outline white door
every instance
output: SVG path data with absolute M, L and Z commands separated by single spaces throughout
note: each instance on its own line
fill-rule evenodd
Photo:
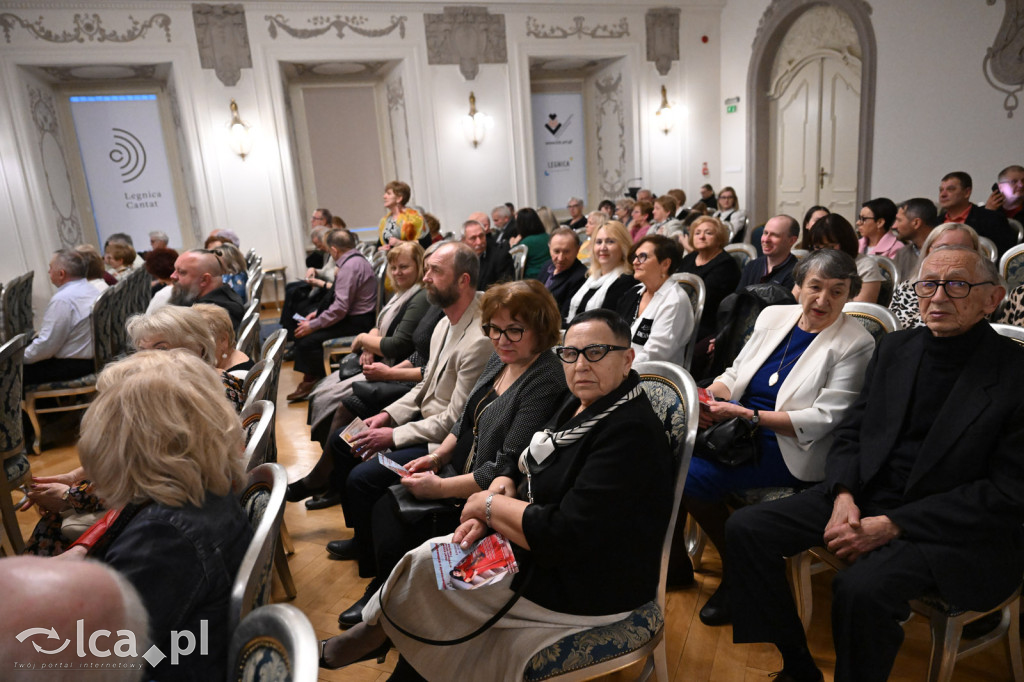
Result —
M 852 221 L 856 209 L 857 175 L 857 153 L 860 99 L 860 66 L 847 56 L 845 60 L 825 55 L 808 59 L 778 80 L 779 91 L 770 98 L 770 203 L 775 214 L 786 213 L 800 219 L 811 205 L 824 205 Z

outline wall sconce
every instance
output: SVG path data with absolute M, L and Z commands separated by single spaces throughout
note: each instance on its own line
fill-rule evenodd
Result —
M 240 156 L 244 162 L 246 156 L 252 151 L 253 142 L 250 124 L 242 120 L 239 113 L 238 107 L 234 99 L 232 99 L 230 105 L 232 117 L 228 125 L 229 134 L 228 143 L 233 152 Z
M 661 96 L 662 98 L 660 106 L 655 113 L 655 117 L 658 127 L 664 134 L 668 135 L 674 126 L 675 120 L 675 113 L 672 108 L 667 99 L 667 93 L 666 88 L 663 84 L 661 87 Z
M 470 106 L 468 114 L 462 118 L 463 131 L 468 141 L 476 148 L 483 140 L 487 130 L 493 126 L 493 119 L 489 116 L 477 110 L 476 105 L 475 95 L 472 91 L 469 96 L 469 100 Z

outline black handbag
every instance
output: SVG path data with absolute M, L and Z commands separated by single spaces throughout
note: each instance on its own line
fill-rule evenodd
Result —
M 352 395 L 342 399 L 342 404 L 356 416 L 364 418 L 378 414 L 386 407 L 406 394 L 415 384 L 407 382 L 391 381 L 365 381 L 352 384 Z
M 416 497 L 402 484 L 396 484 L 387 488 L 399 518 L 407 524 L 415 524 L 429 516 L 433 518 L 435 523 L 442 518 L 451 518 L 457 522 L 461 514 L 463 500 L 447 499 L 420 499 Z
M 360 354 L 354 352 L 348 354 L 340 361 L 338 369 L 339 375 L 339 380 L 343 381 L 347 379 L 362 373 L 362 366 L 360 362 Z
M 712 425 L 697 434 L 694 450 L 695 456 L 714 461 L 731 468 L 758 464 L 760 457 L 757 434 L 757 426 L 753 421 L 740 417 L 735 417 Z

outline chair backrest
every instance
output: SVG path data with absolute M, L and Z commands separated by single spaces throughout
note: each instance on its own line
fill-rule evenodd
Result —
M 24 444 L 24 435 L 22 417 L 23 377 L 23 357 L 28 338 L 26 334 L 18 334 L 0 347 L 0 460 L 21 451 Z
M 1001 258 L 999 264 L 999 272 L 1007 282 L 1007 288 L 1011 291 L 1018 286 L 1024 283 L 1024 244 L 1018 244 L 1005 252 Z
M 355 246 L 365 258 L 371 259 L 376 252 L 378 247 L 376 243 L 370 242 L 360 242 Z
M 127 350 L 126 340 L 125 321 L 118 309 L 119 297 L 116 286 L 104 290 L 94 302 L 91 314 L 91 321 L 93 337 L 94 363 L 97 374 L 101 371 L 106 364 Z
M 741 270 L 745 267 L 748 262 L 757 258 L 757 252 L 755 248 L 749 244 L 742 243 L 736 244 L 727 244 L 724 248 L 725 252 L 729 253 L 739 266 Z
M 256 252 L 254 248 L 250 248 L 245 255 L 245 259 L 247 266 L 251 266 L 255 262 L 256 256 Z
M 690 273 L 677 273 L 671 276 L 685 291 L 690 301 L 693 313 L 693 327 L 690 337 L 686 343 L 683 368 L 689 370 L 695 347 L 698 340 L 699 329 L 706 297 L 706 287 L 704 281 L 697 275 Z
M 287 334 L 286 330 L 282 328 L 275 331 L 264 341 L 261 351 L 261 359 L 265 359 L 280 364 L 283 359 L 283 352 Z
M 992 262 L 998 262 L 999 257 L 998 254 L 998 249 L 995 244 L 991 239 L 979 235 L 979 251 Z
M 885 334 L 900 330 L 902 325 L 889 309 L 881 305 L 863 302 L 847 302 L 843 308 L 843 312 L 861 323 L 874 339 L 877 346 Z
M 377 283 L 377 292 L 376 313 L 379 313 L 388 297 L 387 284 L 387 277 L 388 263 L 386 258 L 374 268 L 374 271 Z
M 229 627 L 232 632 L 250 611 L 269 602 L 274 555 L 284 509 L 287 480 L 287 474 L 281 465 L 274 463 L 265 463 L 248 472 L 246 488 L 238 498 L 248 517 L 253 530 L 253 537 L 242 561 L 231 591 L 229 610 Z
M 1001 335 L 1012 339 L 1024 347 L 1024 328 L 1013 325 L 997 323 L 990 326 Z
M 888 257 L 875 255 L 871 257 L 879 267 L 885 280 L 882 284 L 877 303 L 883 306 L 888 306 L 892 300 L 892 298 L 901 281 L 897 267 L 894 261 Z
M 301 610 L 291 604 L 270 604 L 251 611 L 240 623 L 232 635 L 229 651 L 229 673 L 228 678 L 230 682 L 248 682 L 255 679 L 264 682 L 286 682 L 318 679 L 319 644 L 317 635 L 311 623 Z
M 1024 225 L 1019 221 L 1015 219 L 1011 218 L 1007 220 L 1011 228 L 1014 230 L 1017 244 L 1024 242 Z
M 246 446 L 243 457 L 246 462 L 246 471 L 268 462 L 276 462 L 276 447 L 274 447 L 276 418 L 275 406 L 267 400 L 258 400 L 246 406 L 242 411 L 240 416 L 246 439 Z
M 803 249 L 795 248 L 790 251 L 796 259 L 801 259 L 808 255 L 810 251 Z
M 35 271 L 31 271 L 13 279 L 4 286 L 0 303 L 0 311 L 2 311 L 2 328 L 0 328 L 0 340 L 6 341 L 12 339 L 19 334 L 24 333 L 29 340 L 33 335 L 32 289 Z
M 516 280 L 521 280 L 524 274 L 526 261 L 528 253 L 528 247 L 524 244 L 517 244 L 508 251 L 513 260 L 514 272 L 514 276 Z
M 143 266 L 132 271 L 125 279 L 127 280 L 128 298 L 125 304 L 127 308 L 127 316 L 145 313 L 152 297 L 152 277 Z
M 263 290 L 265 279 L 264 273 L 260 270 L 255 276 L 247 281 L 247 300 L 250 304 L 262 300 Z M 258 309 L 258 302 L 257 304 L 257 311 Z
M 244 353 L 252 360 L 257 361 L 260 359 L 259 355 L 260 347 L 259 343 L 260 327 L 260 322 L 258 314 L 249 316 L 247 313 L 243 320 L 240 333 L 236 343 L 236 349 Z
M 640 375 L 641 385 L 652 405 L 656 414 L 664 423 L 676 462 L 676 476 L 672 509 L 667 533 L 664 540 L 658 592 L 658 603 L 664 614 L 665 604 L 665 595 L 669 557 L 671 550 L 673 533 L 681 504 L 682 493 L 693 450 L 699 417 L 699 409 L 696 384 L 688 373 L 672 363 L 660 361 L 635 363 L 634 368 Z
M 272 386 L 273 372 L 273 365 L 264 360 L 260 360 L 254 364 L 246 376 L 243 386 L 246 397 L 244 407 L 247 407 L 256 401 L 267 399 L 267 394 Z
M 387 251 L 378 250 L 374 252 L 371 261 L 371 265 L 376 273 L 378 269 L 382 263 L 386 265 L 387 259 Z

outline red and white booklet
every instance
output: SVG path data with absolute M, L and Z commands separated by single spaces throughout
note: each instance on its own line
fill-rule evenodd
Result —
M 707 389 L 698 387 L 697 390 L 699 403 L 703 405 L 709 405 L 712 403 L 716 402 L 716 399 L 712 393 Z
M 430 543 L 437 585 L 439 590 L 469 590 L 497 583 L 504 579 L 507 575 L 517 573 L 519 569 L 509 541 L 497 532 L 484 538 L 471 548 L 465 550 L 457 543 Z

